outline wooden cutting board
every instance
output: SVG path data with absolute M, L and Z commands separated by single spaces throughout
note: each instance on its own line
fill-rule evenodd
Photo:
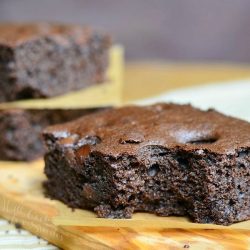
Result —
M 211 229 L 217 227 L 212 225 L 203 225 L 192 223 L 186 218 L 168 217 L 159 217 L 152 215 L 139 213 L 134 216 L 132 220 L 115 220 L 115 224 L 112 219 L 97 219 L 91 211 L 79 210 L 73 211 L 60 202 L 46 198 L 43 195 L 42 183 L 45 179 L 43 172 L 43 159 L 32 163 L 0 162 L 0 215 L 11 221 L 20 223 L 22 227 L 60 247 L 67 249 L 177 249 L 246 249 L 250 244 L 250 231 L 237 229 L 237 227 L 243 228 L 250 229 L 250 222 L 246 222 L 240 227 L 240 223 L 231 228 L 218 226 L 217 229 Z M 94 224 L 89 224 L 95 220 Z M 77 224 L 86 226 L 77 226 Z

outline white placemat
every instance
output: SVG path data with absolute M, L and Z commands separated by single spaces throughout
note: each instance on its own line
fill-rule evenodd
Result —
M 249 80 L 245 80 L 225 82 L 222 83 L 220 82 L 202 86 L 182 89 L 175 91 L 161 94 L 161 95 L 146 99 L 133 102 L 136 104 L 144 105 L 151 104 L 158 102 L 173 102 L 182 104 L 186 103 L 190 103 L 193 105 L 202 109 L 214 108 L 219 111 L 225 114 L 233 116 L 250 121 L 250 78 Z
M 19 229 L 19 225 L 14 225 L 3 219 L 0 219 L 0 249 L 3 250 L 31 250 L 29 249 L 36 250 L 57 250 L 58 248 L 50 244 L 46 241 L 42 239 L 37 236 L 33 235 L 27 231 L 20 228 Z

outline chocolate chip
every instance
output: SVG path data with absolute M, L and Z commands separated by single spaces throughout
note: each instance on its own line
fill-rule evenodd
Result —
M 91 148 L 90 150 L 90 145 L 86 144 L 88 145 L 84 145 L 80 147 L 76 150 L 76 156 L 79 157 L 87 157 L 85 156 L 89 155 Z

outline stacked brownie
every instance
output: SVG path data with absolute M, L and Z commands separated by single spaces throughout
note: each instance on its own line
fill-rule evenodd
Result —
M 153 106 L 141 107 L 134 106 L 102 111 L 97 114 L 91 114 L 71 122 L 47 128 L 44 133 L 44 137 L 48 150 L 45 159 L 45 172 L 48 178 L 45 187 L 49 196 L 61 200 L 71 207 L 93 209 L 99 217 L 118 218 L 130 218 L 135 211 L 145 211 L 154 213 L 161 216 L 178 215 L 189 215 L 195 222 L 204 223 L 229 224 L 250 218 L 250 123 L 223 115 L 213 110 L 203 111 L 194 108 L 188 105 L 158 104 Z
M 43 129 L 50 125 L 58 124 L 64 122 L 70 121 L 90 113 L 95 112 L 102 109 L 95 108 L 97 109 L 43 109 L 16 109 L 0 110 L 0 160 L 24 161 L 28 161 L 33 160 L 43 155 L 45 148 L 42 141 L 41 133 Z
M 87 27 L 65 25 L 53 24 L 0 24 L 0 90 L 1 88 L 0 101 L 3 102 L 31 98 L 44 98 L 59 95 L 84 88 L 90 85 L 96 84 L 104 81 L 108 62 L 108 50 L 111 44 L 109 36 L 93 30 Z
M 24 99 L 49 98 L 54 96 L 66 94 L 72 91 L 76 91 L 90 86 L 104 82 L 108 65 L 108 52 L 111 45 L 111 40 L 109 35 L 95 31 L 88 27 L 73 25 L 49 24 L 45 23 L 31 24 L 15 24 L 7 23 L 0 26 L 0 102 L 9 102 Z M 56 109 L 46 110 L 41 110 L 6 109 L 0 108 L 0 124 L 1 128 L 0 139 L 1 144 L 0 151 L 0 160 L 31 160 L 44 153 L 39 134 L 45 126 L 67 121 L 96 110 L 60 110 Z

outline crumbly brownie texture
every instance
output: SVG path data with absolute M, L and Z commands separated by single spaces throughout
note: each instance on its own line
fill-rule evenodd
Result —
M 81 89 L 87 86 L 105 81 L 105 74 L 108 63 L 108 50 L 111 44 L 109 35 L 94 31 L 90 28 L 78 26 L 40 23 L 41 24 L 0 24 L 0 87 L 1 91 L 0 96 L 0 102 L 31 98 L 43 98 L 50 97 L 66 93 L 70 91 Z
M 11 161 L 21 160 L 25 161 L 28 160 L 32 160 L 40 156 L 42 156 L 45 150 L 42 140 L 41 135 L 42 130 L 49 125 L 52 125 L 72 120 L 89 113 L 97 111 L 97 109 L 91 109 L 87 110 L 83 109 L 67 110 L 58 110 L 54 109 L 50 110 L 34 110 L 12 109 L 7 110 L 0 110 L 0 160 L 13 160 Z
M 48 149 L 45 159 L 45 172 L 48 178 L 45 187 L 49 196 L 60 200 L 72 207 L 93 209 L 99 217 L 118 218 L 130 218 L 134 211 L 149 211 L 161 216 L 178 215 L 188 215 L 193 221 L 201 223 L 212 223 L 228 225 L 234 222 L 250 219 L 250 124 L 246 122 L 223 115 L 213 110 L 201 111 L 188 105 L 160 104 L 151 106 L 143 107 L 126 107 L 86 116 L 73 122 L 51 127 L 44 132 L 44 136 Z

